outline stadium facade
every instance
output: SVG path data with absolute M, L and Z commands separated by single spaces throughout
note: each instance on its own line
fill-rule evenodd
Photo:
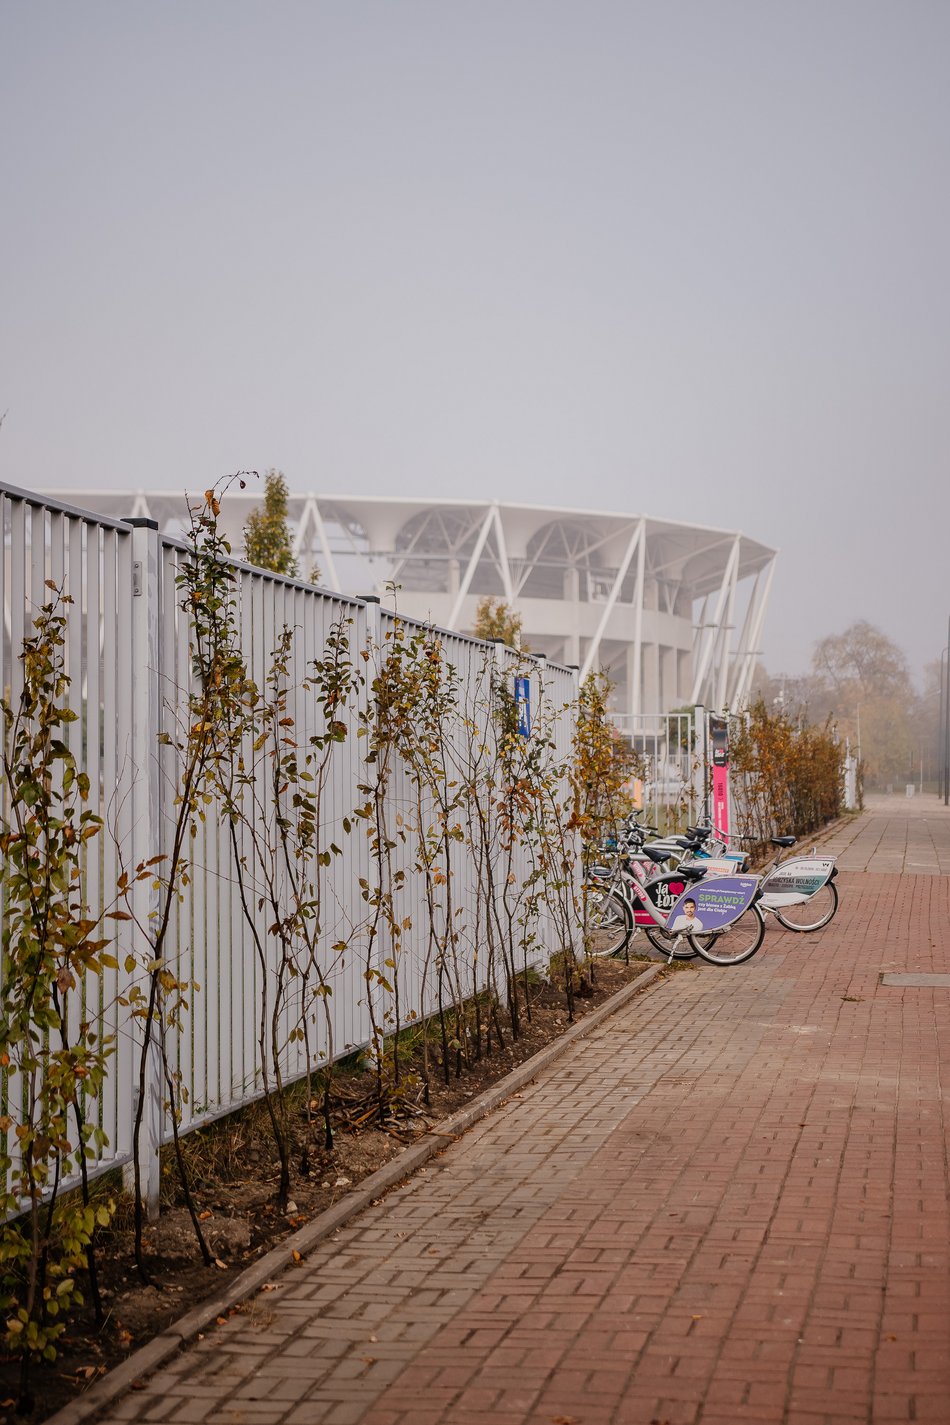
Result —
M 738 532 L 641 515 L 498 502 L 307 494 L 290 494 L 289 509 L 301 573 L 319 572 L 317 582 L 342 593 L 375 595 L 410 616 L 461 632 L 473 629 L 478 603 L 487 596 L 505 601 L 522 615 L 524 640 L 532 651 L 581 669 L 604 668 L 614 682 L 613 705 L 621 725 L 633 734 L 640 719 L 699 701 L 713 708 L 740 708 L 748 697 L 774 572 L 776 551 Z M 188 527 L 186 498 L 166 492 L 107 493 L 81 495 L 80 504 L 113 517 L 150 516 L 165 533 L 180 533 Z M 243 526 L 261 498 L 261 490 L 231 491 L 223 502 L 222 521 L 237 554 L 243 549 Z

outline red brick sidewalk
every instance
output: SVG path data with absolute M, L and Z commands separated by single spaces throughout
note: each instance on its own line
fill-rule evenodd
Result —
M 841 913 L 821 935 L 796 936 L 770 928 L 763 951 L 745 967 L 676 974 L 592 1034 L 533 1087 L 469 1133 L 405 1187 L 389 1195 L 223 1325 L 111 1410 L 106 1419 L 348 1425 L 621 1425 L 926 1421 L 950 1421 L 950 1211 L 941 1078 L 950 1058 L 950 989 L 884 986 L 882 971 L 950 971 L 950 883 L 940 875 L 844 874 Z

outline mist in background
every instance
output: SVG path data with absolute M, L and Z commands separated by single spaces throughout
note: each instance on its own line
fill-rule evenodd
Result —
M 762 654 L 772 674 L 805 670 L 816 640 L 865 618 L 902 646 L 916 673 L 945 646 L 950 603 L 947 453 L 950 446 L 950 108 L 946 84 L 950 7 L 930 0 L 662 3 L 538 0 L 347 3 L 16 3 L 0 6 L 0 285 L 0 479 L 35 489 L 201 489 L 236 468 L 282 468 L 293 490 L 486 498 L 660 515 L 742 531 L 781 550 Z

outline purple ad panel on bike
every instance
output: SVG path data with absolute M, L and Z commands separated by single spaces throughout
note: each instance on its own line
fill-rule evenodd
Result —
M 760 877 L 728 876 L 714 878 L 690 885 L 678 899 L 669 915 L 667 929 L 674 934 L 709 933 L 722 930 L 740 917 L 752 904 L 760 883 Z

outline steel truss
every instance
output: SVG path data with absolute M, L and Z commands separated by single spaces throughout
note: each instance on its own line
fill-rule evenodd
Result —
M 614 705 L 631 731 L 639 718 L 693 703 L 737 709 L 745 704 L 751 686 L 774 573 L 776 551 L 738 532 L 632 514 L 533 506 L 494 501 L 426 500 L 310 494 L 290 495 L 289 508 L 301 573 L 319 567 L 321 584 L 343 593 L 374 593 L 412 615 L 460 632 L 472 629 L 478 602 L 486 596 L 502 600 L 522 614 L 524 639 L 533 650 L 578 666 L 582 675 L 605 668 L 615 684 Z M 149 515 L 167 532 L 187 526 L 186 498 L 163 492 L 108 493 L 78 496 L 82 504 L 114 516 Z M 228 493 L 221 516 L 236 551 L 241 550 L 245 523 L 261 492 Z

